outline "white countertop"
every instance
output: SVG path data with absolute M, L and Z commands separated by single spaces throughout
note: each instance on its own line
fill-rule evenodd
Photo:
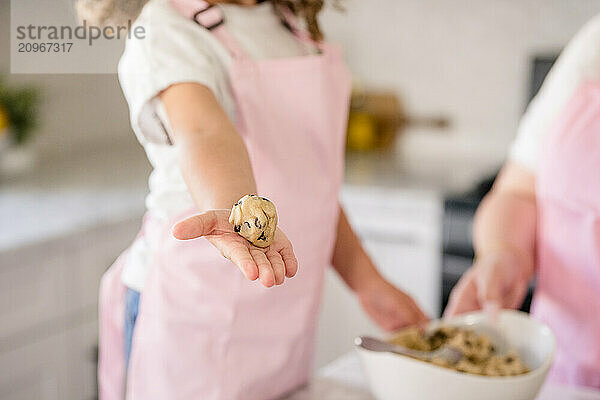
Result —
M 487 167 L 481 167 L 476 161 L 454 157 L 433 157 L 425 158 L 413 155 L 389 152 L 381 153 L 347 153 L 346 159 L 345 182 L 349 184 L 381 187 L 426 190 L 433 190 L 443 193 L 455 193 L 469 190 L 481 179 L 497 172 L 499 165 L 493 164 Z
M 311 384 L 284 398 L 283 400 L 376 400 L 369 392 L 367 383 L 361 371 L 359 360 L 356 354 L 351 353 L 344 356 L 321 369 Z M 600 400 L 600 391 L 586 388 L 569 387 L 550 384 L 546 384 L 542 389 L 536 400 Z
M 41 161 L 32 174 L 12 181 L 0 181 L 0 252 L 88 229 L 98 225 L 111 223 L 142 215 L 144 211 L 144 201 L 147 191 L 147 177 L 150 170 L 142 150 L 122 152 L 118 148 L 110 152 L 100 152 L 63 160 Z

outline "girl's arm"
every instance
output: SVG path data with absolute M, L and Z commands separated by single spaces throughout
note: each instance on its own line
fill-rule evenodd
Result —
M 251 280 L 260 279 L 261 283 L 267 287 L 283 283 L 285 277 L 293 277 L 297 270 L 297 262 L 290 243 L 281 230 L 277 230 L 273 244 L 264 250 L 252 245 L 234 231 L 228 220 L 230 208 L 244 195 L 256 193 L 256 186 L 247 150 L 243 141 L 210 89 L 197 83 L 182 83 L 171 86 L 160 94 L 160 98 L 164 105 L 171 125 L 174 145 L 178 147 L 181 172 L 196 205 L 202 213 L 178 223 L 173 229 L 173 233 L 176 238 L 184 240 L 205 237 L 227 258 L 237 265 L 245 276 Z
M 340 207 L 340 212 L 337 229 L 337 236 L 334 249 L 332 264 L 336 271 L 352 291 L 357 292 L 361 291 L 365 286 L 369 285 L 371 280 L 375 279 L 379 279 L 379 273 L 366 252 L 352 228 L 342 207 Z
M 178 146 L 181 172 L 197 207 L 202 211 L 214 209 L 230 209 L 243 195 L 256 193 L 256 184 L 245 144 L 212 92 L 207 87 L 194 83 L 182 83 L 168 88 L 160 96 L 168 115 L 172 128 L 174 145 Z
M 389 331 L 396 330 L 404 326 L 418 324 L 427 321 L 427 318 L 413 300 L 407 295 L 386 281 L 379 273 L 354 232 L 343 210 L 340 206 L 340 213 L 337 230 L 337 235 L 332 262 L 333 266 L 339 275 L 356 294 L 364 309 L 377 324 L 382 328 Z
M 476 257 L 474 264 L 461 279 L 452 293 L 446 314 L 451 315 L 486 308 L 516 308 L 520 306 L 526 293 L 529 281 L 534 274 L 534 260 L 536 233 L 536 215 L 535 178 L 528 170 L 510 161 L 502 170 L 491 192 L 487 195 L 477 211 L 473 228 Z

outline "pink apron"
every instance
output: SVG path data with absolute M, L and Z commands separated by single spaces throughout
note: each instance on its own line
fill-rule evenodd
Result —
M 551 327 L 557 339 L 558 348 L 550 376 L 552 380 L 562 383 L 600 388 L 600 82 L 582 84 L 567 106 L 554 129 L 549 133 L 543 150 L 542 163 L 537 183 L 538 221 L 538 281 L 533 306 L 533 314 Z
M 248 282 L 235 266 L 223 258 L 205 239 L 177 242 L 169 231 L 175 220 L 163 223 L 149 216 L 144 225 L 144 235 L 158 252 L 144 287 L 135 331 L 127 381 L 127 398 L 137 400 L 168 399 L 237 400 L 262 400 L 275 399 L 305 383 L 310 376 L 316 324 L 324 273 L 331 260 L 339 211 L 338 194 L 342 182 L 345 135 L 350 89 L 350 77 L 339 48 L 320 43 L 321 54 L 295 58 L 255 61 L 249 58 L 222 24 L 211 31 L 233 56 L 230 80 L 238 111 L 236 125 L 247 146 L 260 194 L 272 199 L 278 208 L 280 225 L 292 242 L 300 264 L 297 276 L 274 288 L 266 289 L 256 282 Z M 107 273 L 102 282 L 99 375 L 100 396 L 102 400 L 122 399 L 124 369 L 122 337 L 124 289 L 120 281 L 121 259 Z M 195 13 L 207 6 L 204 2 L 193 0 L 174 4 L 184 13 L 206 26 L 217 25 L 221 10 L 214 6 L 205 13 Z M 194 214 L 197 210 L 190 210 L 178 219 Z

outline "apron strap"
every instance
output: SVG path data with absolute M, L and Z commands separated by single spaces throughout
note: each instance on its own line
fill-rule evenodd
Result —
M 225 19 L 222 10 L 217 6 L 210 4 L 203 0 L 170 0 L 171 4 L 183 15 L 192 20 L 204 28 L 212 32 L 213 34 L 230 53 L 236 59 L 249 58 L 245 51 L 225 26 Z M 298 40 L 308 46 L 313 47 L 322 52 L 324 48 L 323 43 L 314 41 L 308 32 L 299 25 L 296 17 L 289 8 L 283 6 L 281 10 L 282 18 L 282 22 L 294 35 Z
M 233 57 L 239 59 L 248 57 L 246 52 L 242 48 L 237 41 L 225 27 L 225 20 L 222 10 L 217 6 L 208 3 L 202 0 L 170 0 L 171 4 L 182 14 L 204 28 L 212 32 L 219 41 L 230 53 Z

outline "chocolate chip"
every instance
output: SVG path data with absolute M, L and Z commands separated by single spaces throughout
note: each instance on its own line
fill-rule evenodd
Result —
M 266 238 L 264 230 L 259 237 L 256 239 L 259 240 L 266 241 Z
M 249 230 L 251 227 L 250 223 L 246 221 L 245 223 L 244 221 L 244 225 L 246 225 Z
M 436 330 L 433 335 L 434 340 L 435 339 L 445 340 L 448 336 L 444 331 L 440 330 Z
M 255 219 L 254 223 L 256 227 L 260 229 L 261 227 L 261 225 L 258 219 L 259 218 L 255 218 Z
M 235 225 L 234 227 L 234 231 L 238 233 L 241 231 L 241 226 L 239 225 Z
M 506 362 L 508 363 L 512 363 L 514 360 L 515 359 L 511 356 L 507 356 L 509 357 L 506 357 Z

